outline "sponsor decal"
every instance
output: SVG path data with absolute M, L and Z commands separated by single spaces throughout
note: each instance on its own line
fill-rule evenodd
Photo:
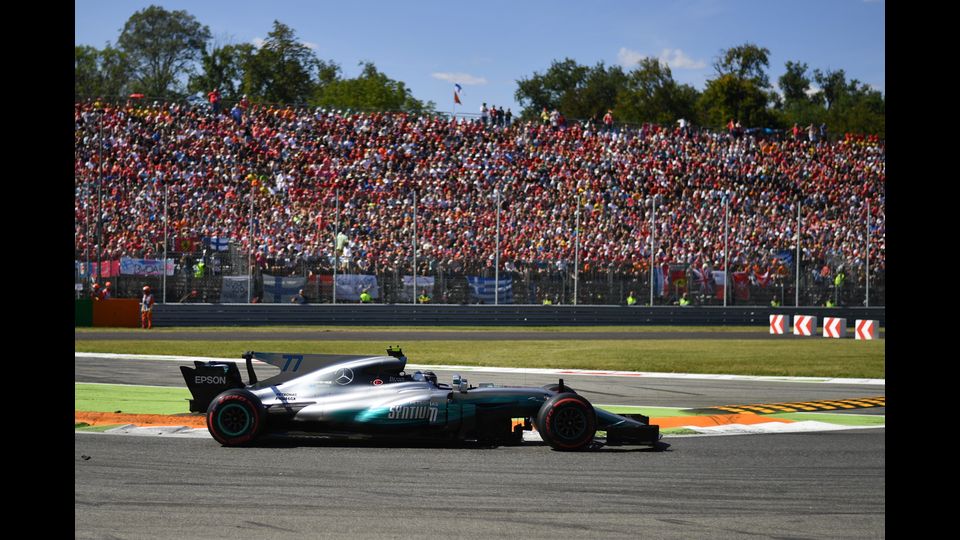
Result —
M 354 374 L 351 368 L 341 368 L 336 371 L 334 377 L 334 381 L 339 385 L 347 385 L 351 383 L 354 378 Z
M 439 405 L 434 402 L 423 401 L 394 406 L 390 407 L 388 414 L 388 419 L 401 420 L 421 420 L 425 419 L 434 424 L 437 420 L 439 409 Z
M 372 381 L 372 383 L 373 385 L 378 386 L 383 384 L 383 380 L 379 379 L 381 378 L 377 378 Z
M 212 376 L 204 375 L 202 376 L 195 376 L 195 384 L 226 384 L 227 381 L 225 376 Z

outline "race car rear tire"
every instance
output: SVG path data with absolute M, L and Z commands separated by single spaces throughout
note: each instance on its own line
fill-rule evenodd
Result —
M 245 389 L 232 389 L 221 393 L 212 400 L 208 408 L 206 418 L 208 430 L 214 438 L 224 446 L 237 446 L 247 444 L 256 439 L 263 430 L 265 421 L 264 411 L 261 402 L 257 396 Z
M 597 423 L 596 414 L 592 405 L 583 397 L 574 393 L 566 392 L 552 396 L 544 402 L 538 412 L 536 426 L 541 436 L 553 449 L 563 451 L 572 451 L 583 450 L 589 447 L 595 436 Z

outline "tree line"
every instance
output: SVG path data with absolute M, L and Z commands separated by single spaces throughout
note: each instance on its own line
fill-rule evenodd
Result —
M 106 99 L 125 98 L 133 94 L 162 99 L 180 99 L 198 93 L 204 95 L 217 88 L 225 102 L 237 102 L 244 94 L 252 101 L 262 103 L 303 105 L 360 110 L 384 110 L 420 113 L 433 111 L 434 103 L 417 100 L 403 82 L 391 79 L 377 69 L 373 62 L 363 62 L 361 72 L 356 78 L 344 78 L 338 64 L 318 58 L 314 51 L 300 41 L 293 28 L 274 20 L 272 29 L 259 48 L 250 43 L 216 44 L 208 28 L 186 11 L 169 11 L 157 6 L 150 6 L 133 14 L 126 22 L 114 46 L 109 44 L 102 49 L 86 46 L 75 46 L 75 98 L 82 99 L 99 97 Z
M 855 79 L 849 81 L 844 70 L 812 70 L 802 61 L 786 61 L 784 74 L 777 79 L 777 92 L 768 76 L 770 49 L 747 43 L 721 51 L 713 63 L 714 75 L 701 91 L 675 80 L 668 65 L 654 58 L 644 58 L 629 71 L 620 66 L 581 65 L 571 59 L 555 60 L 546 71 L 518 80 L 515 97 L 522 107 L 520 118 L 537 119 L 543 109 L 560 111 L 566 118 L 600 121 L 609 110 L 618 122 L 671 124 L 682 118 L 696 125 L 719 128 L 731 120 L 748 127 L 786 128 L 825 124 L 831 133 L 855 132 L 885 135 L 885 99 L 882 93 Z M 89 46 L 75 46 L 75 98 L 124 98 L 134 93 L 153 98 L 179 99 L 218 88 L 225 102 L 237 101 L 245 94 L 250 101 L 371 111 L 375 110 L 426 113 L 436 111 L 434 102 L 417 100 L 403 82 L 388 78 L 371 62 L 362 62 L 359 76 L 345 79 L 340 66 L 331 60 L 323 60 L 299 40 L 293 29 L 277 20 L 262 44 L 217 44 L 207 27 L 186 11 L 169 11 L 155 5 L 134 13 L 124 25 L 115 45 L 107 44 L 102 50 Z
M 799 127 L 826 125 L 829 131 L 836 134 L 851 132 L 885 135 L 885 99 L 882 93 L 855 79 L 848 81 L 844 70 L 810 70 L 808 64 L 797 61 L 786 61 L 785 73 L 777 79 L 778 93 L 774 88 L 768 76 L 770 50 L 754 44 L 747 43 L 722 51 L 713 63 L 714 77 L 708 80 L 702 92 L 687 84 L 680 84 L 673 78 L 670 66 L 654 58 L 644 58 L 629 72 L 618 66 L 606 66 L 601 62 L 592 67 L 579 64 L 570 58 L 553 62 L 547 71 L 519 80 L 515 96 L 523 108 L 521 118 L 534 119 L 545 109 L 559 111 L 567 117 L 600 121 L 609 110 L 618 121 L 637 124 L 646 122 L 668 124 L 684 119 L 696 125 L 718 128 L 732 120 L 746 127 L 788 129 L 795 124 Z

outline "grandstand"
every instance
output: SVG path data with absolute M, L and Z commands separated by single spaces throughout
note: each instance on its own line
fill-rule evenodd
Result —
M 80 283 L 114 276 L 119 296 L 135 296 L 145 282 L 164 292 L 164 301 L 269 301 L 279 287 L 303 284 L 310 302 L 330 302 L 337 282 L 337 301 L 351 301 L 361 283 L 374 286 L 378 302 L 410 302 L 424 289 L 435 303 L 481 302 L 623 304 L 632 290 L 642 303 L 674 304 L 685 291 L 697 304 L 768 305 L 774 298 L 783 303 L 863 305 L 867 299 L 867 267 L 869 263 L 869 306 L 885 304 L 885 145 L 875 137 L 844 136 L 830 141 L 757 130 L 744 133 L 646 125 L 611 129 L 587 122 L 486 125 L 474 119 L 252 105 L 216 114 L 199 104 L 130 101 L 118 105 L 89 101 L 75 104 L 75 255 Z M 253 286 L 232 297 L 224 292 L 248 277 Z M 415 259 L 419 278 L 415 292 L 410 280 Z M 174 262 L 168 270 L 155 263 L 165 255 Z M 838 287 L 834 277 L 842 270 L 847 279 Z M 371 282 L 343 276 L 373 276 Z

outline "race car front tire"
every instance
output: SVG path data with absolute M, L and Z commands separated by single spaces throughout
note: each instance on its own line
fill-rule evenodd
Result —
M 538 412 L 536 426 L 543 440 L 549 444 L 553 449 L 563 451 L 572 451 L 583 450 L 589 447 L 595 436 L 597 423 L 596 414 L 592 405 L 583 397 L 574 393 L 566 392 L 552 396 L 544 402 Z
M 214 438 L 224 446 L 237 446 L 247 444 L 256 439 L 263 430 L 265 418 L 261 402 L 257 396 L 247 390 L 239 389 L 232 389 L 221 393 L 212 400 L 208 408 L 206 418 L 208 430 Z

